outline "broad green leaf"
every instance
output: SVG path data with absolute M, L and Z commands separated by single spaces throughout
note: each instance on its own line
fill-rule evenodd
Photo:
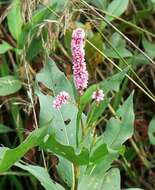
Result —
M 43 142 L 42 147 L 48 149 L 46 150 L 50 150 L 54 153 L 65 158 L 73 163 L 77 164 L 78 165 L 84 165 L 89 163 L 89 153 L 87 149 L 82 149 L 82 151 L 80 152 L 75 153 L 77 152 L 75 152 L 73 147 L 71 146 L 64 145 L 60 143 L 55 139 L 54 135 L 53 135 L 47 140 L 48 141 L 44 143 Z
M 17 161 L 29 150 L 34 147 L 39 145 L 42 141 L 43 137 L 46 135 L 48 128 L 49 127 L 45 126 L 40 129 L 38 129 L 32 132 L 19 146 L 13 149 L 5 148 L 7 147 L 1 148 L 3 152 L 0 156 L 0 172 L 3 172 L 7 170 Z
M 70 103 L 69 103 L 61 108 L 61 110 L 56 110 L 53 106 L 53 102 L 54 98 L 50 96 L 42 94 L 41 92 L 37 92 L 38 97 L 39 97 L 41 111 L 40 109 L 40 124 L 43 125 L 48 122 L 52 120 L 50 130 L 51 133 L 55 133 L 56 137 L 56 138 L 58 141 L 67 145 L 71 145 L 75 146 L 75 122 L 77 111 L 74 106 Z
M 145 58 L 147 57 L 145 57 L 141 54 L 138 54 L 134 55 L 126 61 L 135 68 L 140 65 L 145 64 L 150 64 L 150 62 Z
M 60 110 L 56 110 L 53 106 L 53 100 L 56 98 L 48 95 L 45 95 L 38 90 L 36 92 L 37 96 L 38 94 L 40 105 L 40 123 L 41 125 L 46 123 L 52 120 L 49 130 L 50 130 L 50 133 L 54 133 L 58 143 L 68 146 L 76 147 L 76 140 L 75 136 L 76 132 L 76 119 L 77 111 L 78 111 L 75 105 L 71 102 L 66 105 L 63 105 L 61 109 Z M 71 100 L 73 103 L 74 101 L 74 97 L 71 83 L 70 83 L 62 72 L 57 68 L 56 64 L 53 60 L 49 58 L 46 63 L 43 69 L 37 74 L 36 79 L 37 81 L 42 83 L 52 91 L 54 96 L 56 96 L 59 92 L 64 90 L 68 92 L 70 94 Z M 61 162 L 59 164 L 59 172 L 65 174 L 66 170 L 62 165 L 65 163 Z M 68 175 L 64 175 L 64 180 L 67 180 L 67 183 L 70 184 L 73 182 L 69 180 L 71 179 L 73 174 L 70 175 L 68 179 L 65 178 L 69 176 Z M 70 170 L 72 169 L 72 165 L 71 163 L 67 163 L 70 168 Z
M 149 125 L 148 132 L 149 139 L 151 144 L 154 145 L 155 145 L 155 118 L 153 118 L 150 123 Z
M 118 17 L 122 15 L 126 10 L 128 6 L 129 0 L 122 0 L 124 1 L 120 0 L 113 0 L 108 6 L 106 11 L 111 14 Z M 111 22 L 114 18 L 115 17 L 108 16 L 104 17 L 107 18 L 105 19 Z
M 22 84 L 20 80 L 15 76 L 14 76 L 8 75 L 10 76 L 1 77 L 0 80 L 0 96 L 4 96 L 15 93 L 16 92 L 22 87 Z
M 102 138 L 102 143 L 106 143 L 108 146 L 109 147 L 113 149 L 117 149 L 128 139 L 132 137 L 134 129 L 134 120 L 133 103 L 133 92 L 118 110 L 117 110 L 116 114 L 120 119 L 119 121 L 118 119 L 113 117 L 108 121 L 105 132 L 104 133 L 100 138 Z
M 34 177 L 38 179 L 43 187 L 47 190 L 64 190 L 64 188 L 58 184 L 54 182 L 53 181 L 50 177 L 46 169 L 39 166 L 31 165 L 24 165 L 18 162 L 19 163 L 17 163 L 14 165 L 22 169 L 27 171 L 33 175 Z
M 11 33 L 14 38 L 18 41 L 19 37 L 19 36 L 21 33 L 23 21 L 22 19 L 21 8 L 21 1 L 19 0 L 13 0 L 12 3 L 12 7 L 7 16 L 8 26 Z
M 143 42 L 143 46 L 145 50 L 152 59 L 155 57 L 155 44 L 150 42 L 144 37 L 143 36 L 142 44 Z
M 112 169 L 106 173 L 106 174 L 103 181 L 101 189 L 104 190 L 110 189 L 111 190 L 121 190 L 120 187 L 120 174 L 119 169 L 114 168 Z
M 96 148 L 93 148 L 95 149 L 91 151 L 90 160 L 90 162 L 95 163 L 99 162 L 99 161 L 105 157 L 108 153 L 107 147 L 106 144 L 102 144 L 102 145 Z
M 99 172 L 101 167 L 102 171 L 107 171 L 107 169 L 109 169 L 112 163 L 118 156 L 118 151 L 114 151 L 112 150 L 117 150 L 121 147 L 124 142 L 132 136 L 133 132 L 134 115 L 133 108 L 133 95 L 132 93 L 129 97 L 119 109 L 118 109 L 116 113 L 120 120 L 113 118 L 113 117 L 108 121 L 105 132 L 96 140 L 95 146 L 99 147 L 100 146 L 105 143 L 108 147 L 108 151 L 111 151 L 111 153 L 107 154 L 100 163 L 100 164 L 97 165 L 95 170 L 99 170 Z
M 7 52 L 7 51 L 12 49 L 13 47 L 11 45 L 4 41 L 2 41 L 2 43 L 0 45 L 0 54 L 3 54 Z
M 31 60 L 35 57 L 40 53 L 44 50 L 43 49 L 42 42 L 40 37 L 36 38 L 34 38 L 27 49 L 26 50 L 26 56 L 28 60 Z
M 131 57 L 132 55 L 132 53 L 128 50 L 123 47 L 120 47 L 116 49 L 118 53 L 118 54 L 111 48 L 107 48 L 105 49 L 105 53 L 108 57 L 113 58 L 121 59 L 119 58 L 121 57 L 126 58 L 127 57 Z
M 97 170 L 92 173 L 94 174 L 89 175 L 85 175 L 81 180 L 79 185 L 79 189 L 82 190 L 90 190 L 88 189 L 95 190 L 120 190 L 120 175 L 119 170 L 114 168 L 114 169 L 109 170 L 107 173 L 102 172 L 98 172 Z
M 122 37 L 121 35 L 116 32 L 114 32 L 110 38 L 110 42 L 112 43 L 113 47 L 117 48 L 121 47 L 125 47 L 126 46 L 126 42 Z
M 42 94 L 41 92 L 37 91 L 37 94 L 39 98 L 41 111 L 40 109 L 40 121 L 41 125 L 43 125 L 48 122 L 52 119 L 51 128 L 50 127 L 51 132 L 54 132 L 57 140 L 63 144 L 75 146 L 75 122 L 76 118 L 77 110 L 76 106 L 71 103 L 67 103 L 69 104 L 62 106 L 61 110 L 56 110 L 53 106 L 53 100 L 56 98 L 54 97 Z M 38 82 L 41 82 L 50 89 L 52 90 L 54 96 L 56 96 L 59 92 L 64 90 L 70 94 L 72 100 L 70 101 L 74 102 L 74 99 L 73 92 L 71 84 L 67 79 L 63 73 L 58 69 L 54 61 L 50 59 L 49 58 L 45 66 L 41 71 L 41 72 L 37 74 L 36 78 Z
M 118 58 L 119 60 L 120 56 L 123 57 L 131 57 L 132 55 L 132 53 L 127 49 L 126 48 L 126 42 L 119 34 L 115 32 L 115 34 L 114 32 L 110 39 L 110 42 L 112 46 L 114 49 L 107 47 L 104 49 L 105 54 L 109 57 L 114 58 Z M 116 51 L 113 50 L 115 49 Z
M 70 164 L 70 161 L 67 160 L 62 157 L 59 157 L 59 164 L 57 166 L 57 170 L 61 179 L 63 179 L 68 186 L 69 187 L 73 186 L 72 185 L 73 179 L 73 169 Z
M 36 77 L 37 81 L 41 82 L 45 85 L 50 89 L 53 91 L 54 95 L 57 95 L 60 91 L 64 90 L 68 92 L 70 94 L 71 98 L 74 98 L 73 93 L 72 86 L 68 79 L 66 77 L 63 72 L 62 72 L 57 68 L 56 64 L 52 59 L 48 58 L 46 63 L 43 69 L 38 73 Z
M 14 130 L 2 124 L 0 124 L 0 134 L 5 133 L 12 132 Z

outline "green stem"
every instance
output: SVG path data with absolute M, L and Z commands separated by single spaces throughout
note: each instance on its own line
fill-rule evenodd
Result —
M 73 183 L 72 190 L 78 190 L 78 184 L 80 172 L 80 167 L 77 165 L 73 164 L 74 170 L 74 176 Z

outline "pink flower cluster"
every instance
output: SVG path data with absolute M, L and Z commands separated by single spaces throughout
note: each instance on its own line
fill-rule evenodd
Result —
M 67 103 L 67 102 L 70 98 L 69 94 L 67 92 L 63 91 L 61 92 L 57 95 L 55 100 L 53 102 L 53 107 L 57 109 L 60 109 L 62 105 Z
M 94 93 L 93 91 L 92 98 L 93 99 L 98 103 L 103 100 L 104 100 L 104 95 L 103 90 L 100 89 L 96 90 Z
M 83 29 L 79 28 L 77 28 L 77 29 L 73 31 L 71 45 L 72 56 L 73 66 L 73 71 L 75 84 L 76 88 L 82 96 L 82 94 L 84 89 L 87 88 L 88 82 L 88 72 L 86 67 L 85 58 L 85 53 L 84 49 L 85 43 L 85 33 Z

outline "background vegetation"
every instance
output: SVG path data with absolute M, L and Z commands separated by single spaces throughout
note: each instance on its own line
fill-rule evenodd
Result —
M 119 147 L 119 158 L 109 153 L 108 161 L 99 165 L 91 177 L 83 176 L 79 184 L 79 189 L 89 189 L 88 183 L 92 190 L 98 189 L 107 190 L 119 190 L 121 177 L 121 189 L 136 187 L 147 190 L 155 190 L 155 121 L 154 117 L 155 107 L 155 64 L 154 60 L 155 56 L 155 0 L 149 0 L 27 0 L 0 0 L 0 145 L 0 190 L 8 189 L 12 190 L 37 189 L 71 189 L 71 177 L 70 162 L 79 165 L 88 165 L 88 160 L 97 165 L 103 156 L 107 155 L 106 148 L 102 146 L 105 151 L 100 155 L 101 149 L 95 149 L 90 155 L 83 149 L 78 157 L 74 151 L 75 136 L 71 137 L 75 132 L 77 108 L 72 105 L 62 111 L 62 115 L 56 112 L 52 107 L 52 101 L 57 93 L 61 90 L 67 90 L 73 98 L 77 96 L 72 79 L 71 38 L 73 29 L 80 27 L 86 31 L 86 61 L 89 74 L 89 88 L 84 95 L 80 105 L 79 118 L 83 112 L 87 115 L 91 109 L 95 110 L 96 115 L 89 115 L 88 125 L 95 125 L 95 134 L 102 137 L 106 124 L 110 126 L 110 118 L 113 118 L 114 125 L 111 134 L 105 142 L 110 144 L 116 131 L 114 127 L 127 127 L 124 131 L 120 128 L 119 135 L 110 146 L 112 151 Z M 100 84 L 106 94 L 106 98 L 103 104 L 97 108 L 89 101 L 92 90 L 96 88 L 91 84 Z M 57 138 L 46 136 L 49 126 L 54 126 L 54 134 Z M 68 131 L 70 144 L 66 144 L 66 138 L 63 130 Z M 108 173 L 104 174 L 112 165 L 113 169 Z M 88 148 L 89 138 L 84 146 Z M 123 122 L 119 126 L 119 119 Z M 84 166 L 80 168 L 83 172 Z M 127 139 L 129 140 L 122 146 Z

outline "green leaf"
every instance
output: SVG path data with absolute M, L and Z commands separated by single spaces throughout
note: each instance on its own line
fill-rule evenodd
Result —
M 143 46 L 145 50 L 152 59 L 155 57 L 155 44 L 150 42 L 144 37 L 143 36 L 142 44 L 143 42 Z
M 105 157 L 105 155 L 109 154 L 108 153 L 107 146 L 106 144 L 102 144 L 102 145 L 96 148 L 94 149 L 96 150 L 92 150 L 91 153 L 90 158 L 90 162 L 95 163 L 99 162 L 99 161 Z
M 134 68 L 135 66 L 135 68 L 140 65 L 145 64 L 150 64 L 150 63 L 146 58 L 145 56 L 144 58 L 144 56 L 140 54 L 135 54 L 137 55 L 134 55 L 126 61 L 131 65 L 133 65 Z
M 12 49 L 13 47 L 11 45 L 4 41 L 2 41 L 2 43 L 0 45 L 0 54 L 3 54 L 7 52 L 7 51 Z
M 42 146 L 44 148 L 50 150 L 54 153 L 65 158 L 73 163 L 77 164 L 78 165 L 84 165 L 89 163 L 89 151 L 86 149 L 82 149 L 82 151 L 80 152 L 75 153 L 77 152 L 75 152 L 73 147 L 71 146 L 64 145 L 60 143 L 56 140 L 54 135 L 53 135 L 46 141 L 48 142 L 43 143 Z
M 43 49 L 42 42 L 40 37 L 36 38 L 34 38 L 27 49 L 26 50 L 26 56 L 28 60 L 31 60 L 35 57 L 40 53 L 44 50 Z
M 124 1 L 120 0 L 113 0 L 108 6 L 106 11 L 111 14 L 118 17 L 122 15 L 126 10 L 128 6 L 129 0 L 122 0 Z M 114 21 L 114 17 L 108 16 L 104 17 L 107 18 L 105 19 L 111 22 L 113 19 Z
M 5 133 L 12 132 L 14 130 L 2 124 L 0 124 L 0 134 Z
M 63 105 L 61 109 L 60 110 L 56 110 L 53 106 L 53 100 L 56 98 L 48 95 L 45 95 L 38 90 L 36 90 L 36 94 L 38 95 L 40 104 L 40 124 L 42 125 L 52 120 L 51 124 L 49 129 L 51 134 L 55 133 L 55 137 L 58 143 L 68 146 L 76 147 L 76 127 L 75 129 L 76 123 L 76 116 L 78 111 L 76 105 L 70 102 L 74 102 L 74 98 L 72 86 L 63 73 L 57 68 L 56 64 L 53 60 L 49 58 L 46 63 L 44 68 L 37 74 L 36 79 L 37 81 L 42 83 L 52 91 L 54 96 L 55 96 L 61 91 L 66 91 L 70 94 L 71 100 L 67 105 Z M 64 167 L 64 163 L 63 161 L 59 163 L 59 172 L 62 173 L 66 173 L 66 168 Z M 71 176 L 65 175 L 63 176 L 64 180 L 66 180 L 69 185 L 73 182 L 69 180 L 72 179 L 72 174 L 71 172 Z M 71 171 L 72 169 L 72 165 L 71 163 L 67 163 L 67 167 L 69 167 Z M 68 177 L 67 179 L 65 178 Z
M 121 190 L 120 187 L 120 174 L 119 169 L 114 168 L 112 169 L 106 173 L 106 174 L 103 181 L 102 186 L 102 190 L 108 190 L 106 189 L 115 190 Z
M 75 139 L 75 127 L 76 123 L 77 107 L 72 103 L 67 103 L 69 104 L 62 106 L 61 110 L 56 110 L 53 106 L 53 101 L 55 98 L 51 96 L 46 95 L 42 94 L 39 90 L 36 92 L 39 98 L 41 111 L 40 109 L 40 121 L 41 125 L 43 125 L 50 121 L 52 119 L 51 127 L 50 129 L 52 133 L 55 133 L 56 139 L 60 142 L 64 144 L 71 145 L 75 147 L 76 144 Z M 74 97 L 71 83 L 69 82 L 65 76 L 57 67 L 54 61 L 50 59 L 49 58 L 45 66 L 41 71 L 41 72 L 37 74 L 36 78 L 38 82 L 41 82 L 50 89 L 52 90 L 54 96 L 56 96 L 59 92 L 64 90 L 65 91 L 69 93 L 72 100 L 70 101 L 74 102 Z
M 45 128 L 45 126 L 32 132 L 19 146 L 13 149 L 5 148 L 7 147 L 1 148 L 2 155 L 1 153 L 0 155 L 0 172 L 3 172 L 7 170 L 17 161 L 29 150 L 34 147 L 39 145 L 42 141 L 43 138 L 46 134 L 48 129 L 47 125 Z
M 122 57 L 131 57 L 132 55 L 132 53 L 127 49 L 126 48 L 126 42 L 122 37 L 122 36 L 115 32 L 115 34 L 114 32 L 110 39 L 110 42 L 113 47 L 116 51 L 115 51 L 110 47 L 111 48 L 106 47 L 104 50 L 105 54 L 109 57 L 112 58 L 116 58 L 120 59 L 120 55 Z
M 48 58 L 45 67 L 37 74 L 36 79 L 37 81 L 41 82 L 45 85 L 50 89 L 53 91 L 54 95 L 57 95 L 60 91 L 64 90 L 68 92 L 70 94 L 71 98 L 74 98 L 73 93 L 72 86 L 68 79 L 66 77 L 63 72 L 62 72 L 57 68 L 56 64 L 52 59 Z
M 42 186 L 47 190 L 63 190 L 65 189 L 58 184 L 53 182 L 48 173 L 47 170 L 41 167 L 32 165 L 24 165 L 18 162 L 19 163 L 17 163 L 14 165 L 20 168 L 29 172 L 30 173 L 39 180 Z
M 0 80 L 0 96 L 4 96 L 15 93 L 16 92 L 22 87 L 22 83 L 21 82 L 17 77 L 9 75 L 10 76 L 1 77 Z
M 21 12 L 21 1 L 19 0 L 13 0 L 12 5 L 12 7 L 7 16 L 8 26 L 11 33 L 14 38 L 18 41 L 19 37 L 20 33 L 21 35 L 22 26 L 23 22 Z
M 155 116 L 151 121 L 149 125 L 148 132 L 149 139 L 151 144 L 154 145 L 155 145 Z
M 57 170 L 61 179 L 63 179 L 68 186 L 69 187 L 73 186 L 72 185 L 73 179 L 73 169 L 74 168 L 70 167 L 70 161 L 67 160 L 62 157 L 59 157 L 59 164 L 57 166 Z
M 120 190 L 120 174 L 118 169 L 114 168 L 110 170 L 105 174 L 104 172 L 98 172 L 98 170 L 94 171 L 93 174 L 89 175 L 85 175 L 80 182 L 79 187 L 80 190 L 90 190 L 88 189 L 95 190 Z
M 121 47 L 117 49 L 117 51 L 119 54 L 119 55 L 112 49 L 111 48 L 107 48 L 105 49 L 105 53 L 108 57 L 113 58 L 121 59 L 119 58 L 121 57 L 126 58 L 127 57 L 131 57 L 132 55 L 132 53 L 128 50 L 123 47 Z
M 106 143 L 108 146 L 109 147 L 113 149 L 117 149 L 128 139 L 132 137 L 134 129 L 134 120 L 133 103 L 133 92 L 118 110 L 117 110 L 116 114 L 120 119 L 119 121 L 118 119 L 113 117 L 108 121 L 105 132 L 104 133 L 100 138 L 102 138 L 102 143 Z

